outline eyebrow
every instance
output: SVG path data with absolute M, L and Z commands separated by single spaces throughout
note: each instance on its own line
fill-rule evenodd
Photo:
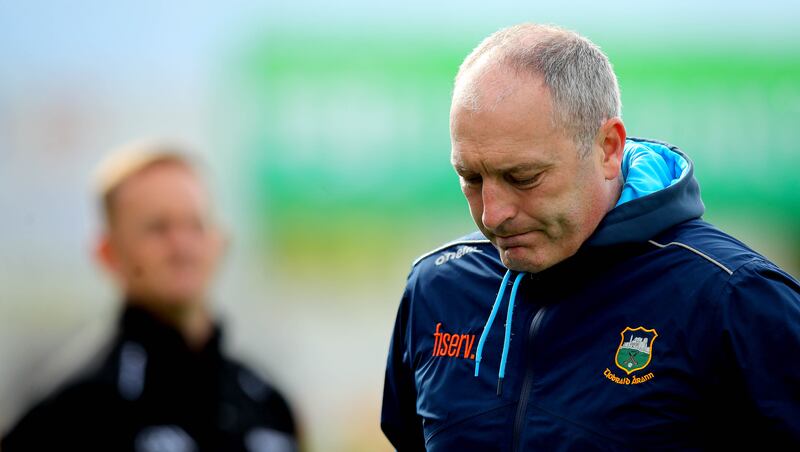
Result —
M 508 172 L 514 172 L 534 170 L 541 170 L 546 169 L 552 166 L 552 164 L 542 163 L 526 163 L 522 164 L 519 164 L 503 170 L 501 171 Z
M 463 164 L 459 163 L 451 162 L 451 164 L 454 168 L 456 172 L 461 173 L 472 172 L 466 168 Z
M 507 168 L 500 168 L 498 172 L 503 172 L 507 173 L 527 171 L 534 170 L 543 170 L 548 168 L 552 166 L 552 164 L 544 163 L 524 163 L 516 165 Z M 475 172 L 466 167 L 461 163 L 452 163 L 453 166 L 456 172 L 461 173 L 471 173 Z

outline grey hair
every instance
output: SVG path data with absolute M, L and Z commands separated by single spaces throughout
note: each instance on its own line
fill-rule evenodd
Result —
M 519 73 L 526 73 L 541 77 L 549 90 L 553 100 L 554 124 L 563 128 L 570 133 L 582 155 L 587 155 L 597 132 L 602 123 L 608 119 L 621 116 L 621 102 L 617 78 L 607 57 L 596 44 L 574 32 L 554 26 L 525 23 L 502 29 L 485 38 L 463 61 L 455 78 L 455 85 L 458 85 L 464 74 L 479 63 L 482 68 L 499 63 Z M 480 108 L 474 95 L 470 100 L 475 109 Z

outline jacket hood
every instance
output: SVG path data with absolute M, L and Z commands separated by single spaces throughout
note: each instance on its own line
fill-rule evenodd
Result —
M 628 138 L 623 152 L 622 171 L 623 185 L 620 198 L 616 206 L 609 211 L 585 244 L 592 247 L 642 242 L 679 223 L 701 217 L 704 212 L 704 206 L 700 197 L 699 185 L 694 176 L 694 166 L 690 159 L 676 147 L 659 141 L 636 138 Z

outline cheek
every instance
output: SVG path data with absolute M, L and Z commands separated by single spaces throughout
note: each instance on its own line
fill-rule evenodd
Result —
M 127 256 L 128 266 L 135 277 L 144 277 L 148 275 L 152 275 L 153 271 L 162 265 L 167 259 L 164 246 L 156 239 L 147 239 L 139 241 L 133 246 L 128 249 Z
M 223 248 L 223 241 L 214 237 L 208 237 L 205 241 L 201 254 L 200 254 L 203 266 L 208 271 L 213 271 L 222 254 Z
M 482 224 L 483 204 L 481 195 L 479 191 L 473 189 L 467 188 L 462 189 L 465 196 L 469 206 L 471 214 L 473 218 L 478 225 Z
M 560 220 L 564 230 L 565 234 L 575 234 L 586 235 L 596 216 L 599 203 L 596 190 L 587 185 L 576 188 L 569 198 L 569 202 L 565 203 Z
M 525 211 L 529 217 L 533 219 L 544 231 L 547 236 L 552 240 L 560 239 L 572 233 L 576 228 L 576 224 L 580 223 L 580 219 L 584 212 L 582 211 L 584 203 L 576 197 L 577 193 L 569 191 L 555 195 L 549 194 L 526 200 L 525 205 Z
M 547 193 L 530 193 L 520 199 L 520 203 L 522 207 L 520 210 L 528 217 L 527 221 L 534 222 L 546 230 L 557 227 L 561 219 L 564 215 L 566 204 L 563 196 L 557 196 Z

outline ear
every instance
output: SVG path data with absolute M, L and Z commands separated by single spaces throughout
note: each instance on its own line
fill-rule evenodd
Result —
M 626 131 L 621 118 L 615 117 L 606 120 L 600 128 L 598 134 L 598 144 L 602 152 L 602 165 L 604 176 L 606 180 L 613 180 L 619 177 L 621 169 L 621 163 L 626 137 Z
M 117 275 L 118 273 L 119 265 L 118 258 L 114 249 L 109 232 L 103 232 L 97 239 L 94 248 L 94 256 L 96 261 L 107 271 L 113 275 Z

